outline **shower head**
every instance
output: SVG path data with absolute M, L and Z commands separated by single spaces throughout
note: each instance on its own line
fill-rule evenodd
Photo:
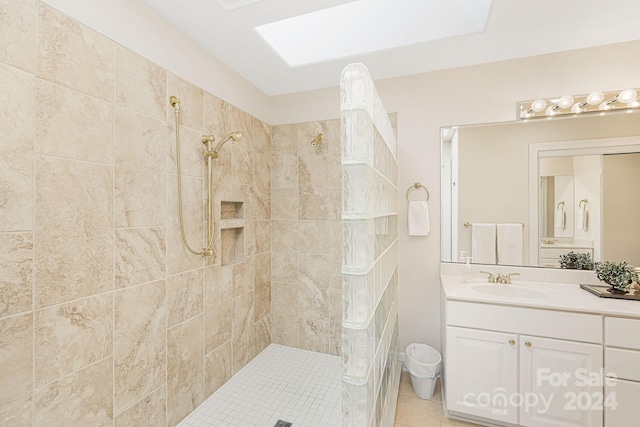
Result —
M 217 154 L 222 145 L 230 139 L 234 141 L 236 141 L 240 140 L 244 136 L 242 132 L 240 131 L 234 131 L 224 136 L 221 140 L 216 146 L 213 151 L 213 153 Z
M 316 146 L 322 141 L 325 139 L 325 135 L 323 133 L 319 133 L 311 142 L 311 145 L 315 147 Z

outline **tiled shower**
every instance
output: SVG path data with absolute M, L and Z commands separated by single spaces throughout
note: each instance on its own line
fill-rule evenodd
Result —
M 43 3 L 32 0 L 11 0 L 2 3 L 0 66 L 0 264 L 0 425 L 132 426 L 176 424 L 270 343 L 271 325 L 271 127 Z M 216 256 L 204 259 L 185 252 L 178 228 L 174 114 L 167 100 L 171 94 L 182 99 L 181 136 L 186 236 L 192 245 L 204 245 L 206 195 L 200 136 L 207 132 L 219 137 L 240 128 L 246 137 L 223 147 L 214 167 L 216 230 L 220 230 L 225 202 L 242 203 L 242 257 L 227 263 L 217 235 Z M 223 242 L 225 250 L 235 242 Z
M 0 121 L 0 299 L 0 366 L 11 368 L 0 370 L 0 425 L 43 425 L 174 426 L 271 343 L 342 356 L 343 279 L 342 268 L 341 120 L 271 126 L 37 0 L 7 0 L 2 5 L 0 64 Z M 225 144 L 214 164 L 215 257 L 203 258 L 188 254 L 181 241 L 178 216 L 175 121 L 168 97 L 181 98 L 181 119 L 183 203 L 187 239 L 198 248 L 206 242 L 206 175 L 202 159 L 201 134 L 220 136 L 241 129 L 245 138 Z M 376 282 L 375 315 L 375 347 L 366 363 L 373 363 L 366 398 L 385 399 L 390 366 L 384 353 L 394 348 L 396 275 Z M 388 209 L 369 218 L 377 231 L 376 261 L 394 257 L 397 221 Z M 382 409 L 386 406 L 367 400 L 367 407 Z M 326 136 L 319 144 L 310 143 L 320 133 Z M 230 219 L 235 228 L 221 226 Z

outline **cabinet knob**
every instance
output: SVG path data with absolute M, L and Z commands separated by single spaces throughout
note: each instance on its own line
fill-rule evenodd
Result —
M 515 345 L 516 343 L 517 342 L 513 339 L 510 339 L 509 342 L 510 345 Z
M 532 343 L 528 341 L 526 341 L 525 344 L 526 347 L 531 347 L 532 345 Z

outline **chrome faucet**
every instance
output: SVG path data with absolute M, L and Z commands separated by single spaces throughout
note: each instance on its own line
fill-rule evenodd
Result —
M 504 275 L 498 274 L 496 281 L 498 283 L 507 284 L 511 284 L 512 282 L 511 277 L 514 276 L 519 275 L 519 273 L 511 273 Z

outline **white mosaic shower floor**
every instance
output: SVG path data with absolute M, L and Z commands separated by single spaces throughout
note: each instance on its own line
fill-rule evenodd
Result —
M 197 427 L 204 426 L 227 427 L 274 427 L 278 420 L 291 422 L 293 427 L 342 427 L 342 400 L 341 361 L 339 357 L 272 344 L 262 352 L 205 401 L 180 423 L 179 427 Z

